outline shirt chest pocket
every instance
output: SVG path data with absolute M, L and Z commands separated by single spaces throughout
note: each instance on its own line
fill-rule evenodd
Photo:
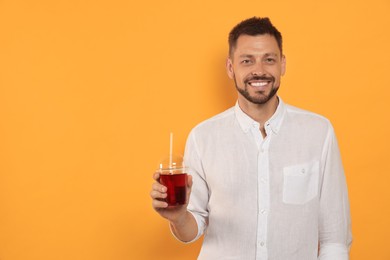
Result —
M 289 204 L 304 204 L 312 199 L 317 196 L 318 192 L 319 170 L 319 161 L 314 161 L 306 163 L 285 167 L 284 166 L 283 172 L 284 176 L 283 189 L 283 202 Z

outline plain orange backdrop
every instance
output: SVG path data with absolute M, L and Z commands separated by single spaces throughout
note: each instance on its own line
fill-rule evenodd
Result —
M 323 1 L 301 0 L 182 1 L 82 0 L 55 1 L 0 0 L 0 260 L 69 260 L 196 259 L 202 241 L 187 245 L 176 241 L 170 234 L 167 223 L 152 210 L 149 194 L 153 180 L 151 176 L 161 157 L 167 154 L 169 146 L 169 131 L 175 134 L 174 150 L 182 153 L 189 130 L 201 121 L 233 105 L 236 98 L 234 86 L 225 74 L 225 62 L 227 51 L 227 34 L 236 23 L 251 16 L 268 16 L 284 35 L 284 51 L 287 57 L 287 74 L 282 80 L 280 95 L 285 102 L 322 114 L 331 120 L 338 136 L 349 188 L 354 240 L 351 252 L 351 260 L 390 260 L 390 249 L 387 244 L 390 231 L 389 142 L 390 83 L 389 70 L 390 50 L 390 2 L 386 0 Z

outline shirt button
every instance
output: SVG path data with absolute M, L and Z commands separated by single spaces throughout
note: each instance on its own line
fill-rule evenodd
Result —
M 261 212 L 263 214 L 267 211 L 264 209 L 262 209 Z
M 301 173 L 305 173 L 305 169 L 303 167 L 301 170 Z
M 263 242 L 261 242 L 260 245 L 262 247 L 266 244 Z

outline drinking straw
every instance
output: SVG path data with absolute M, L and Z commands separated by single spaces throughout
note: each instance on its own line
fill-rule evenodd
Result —
M 174 133 L 170 132 L 170 144 L 169 159 L 169 168 L 172 168 L 172 158 L 173 142 L 173 134 Z

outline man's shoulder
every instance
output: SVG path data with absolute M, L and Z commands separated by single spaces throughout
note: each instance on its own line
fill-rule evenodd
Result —
M 292 105 L 286 104 L 286 110 L 289 115 L 293 116 L 310 118 L 314 120 L 326 121 L 329 122 L 329 119 L 328 119 L 324 116 L 315 112 L 300 108 Z
M 326 117 L 320 114 L 304 109 L 294 106 L 286 104 L 286 113 L 288 116 L 293 121 L 297 123 L 302 124 L 302 126 L 307 125 L 316 125 L 320 127 L 331 128 L 332 128 L 332 126 L 330 120 Z
M 226 126 L 228 124 L 232 124 L 234 121 L 235 115 L 234 111 L 234 107 L 232 107 L 228 109 L 205 120 L 197 124 L 193 129 L 193 131 L 210 131 L 214 129 L 218 128 L 222 126 Z

